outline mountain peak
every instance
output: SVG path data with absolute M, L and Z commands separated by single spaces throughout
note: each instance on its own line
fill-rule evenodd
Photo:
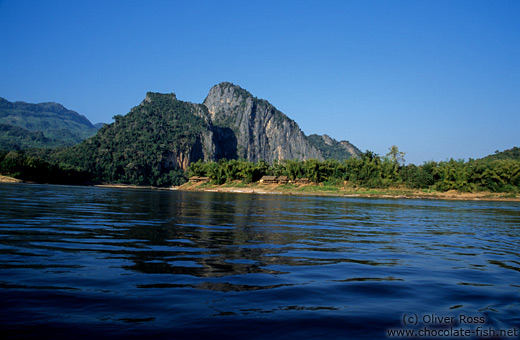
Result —
M 223 81 L 225 82 L 220 82 L 220 83 L 213 86 L 213 88 L 230 88 L 241 89 L 243 90 L 240 86 L 235 84 L 231 82 Z
M 223 81 L 213 87 L 239 87 L 239 86 L 234 84 L 231 82 Z
M 211 88 L 208 95 L 204 101 L 204 103 L 214 101 L 222 101 L 229 103 L 233 101 L 245 100 L 248 98 L 255 98 L 252 94 L 239 86 L 229 82 L 221 82 Z
M 175 93 L 163 94 L 164 93 L 151 92 L 147 92 L 145 97 L 144 102 L 150 103 L 151 101 L 164 100 L 170 100 L 174 101 L 177 100 Z

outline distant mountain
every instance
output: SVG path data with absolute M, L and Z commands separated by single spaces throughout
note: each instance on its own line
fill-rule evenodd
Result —
M 196 104 L 178 100 L 174 94 L 148 93 L 142 103 L 134 108 L 124 116 L 116 116 L 113 124 L 103 126 L 95 136 L 74 147 L 60 156 L 61 160 L 89 171 L 100 181 L 160 185 L 172 182 L 191 163 L 199 160 L 214 161 L 221 159 L 243 159 L 254 162 L 261 160 L 271 163 L 275 160 L 292 159 L 306 160 L 311 159 L 323 160 L 330 155 L 339 159 L 343 154 L 347 158 L 354 154 L 358 154 L 359 150 L 347 142 L 338 142 L 328 137 L 322 137 L 324 146 L 317 142 L 313 144 L 300 129 L 298 124 L 279 111 L 267 101 L 254 97 L 247 91 L 233 84 L 225 82 L 212 87 L 203 104 Z
M 0 130 L 0 148 L 7 149 L 23 149 L 37 147 L 45 147 L 70 146 L 78 143 L 95 134 L 98 129 L 85 117 L 56 103 L 47 103 L 33 104 L 22 102 L 12 102 L 0 97 L 0 122 L 3 126 Z
M 492 160 L 507 159 L 520 160 L 520 147 L 513 147 L 513 148 L 505 150 L 501 152 L 497 150 L 495 154 L 489 155 L 483 158 L 485 160 Z

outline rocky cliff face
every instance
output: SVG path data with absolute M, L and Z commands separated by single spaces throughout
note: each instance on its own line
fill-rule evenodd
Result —
M 361 151 L 355 146 L 349 142 L 347 141 L 340 141 L 339 143 L 341 148 L 346 151 L 346 152 L 352 156 L 357 156 L 361 154 Z
M 310 144 L 306 137 L 297 124 L 266 101 L 254 97 L 247 91 L 233 84 L 225 82 L 214 86 L 209 93 L 203 104 L 207 107 L 212 121 L 214 125 L 223 129 L 230 129 L 236 139 L 236 156 L 254 162 L 262 159 L 268 162 L 285 159 L 297 159 L 304 160 L 312 158 L 322 160 L 323 156 L 317 148 Z

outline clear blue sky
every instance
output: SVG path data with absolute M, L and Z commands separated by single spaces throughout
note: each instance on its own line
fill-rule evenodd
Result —
M 186 1 L 44 1 L 0 0 L 0 96 L 12 101 L 40 102 L 55 101 L 82 114 L 94 122 L 111 122 L 114 115 L 127 113 L 142 101 L 147 91 L 175 93 L 180 100 L 202 103 L 211 86 L 223 81 L 230 81 L 267 100 L 299 124 L 304 133 L 328 134 L 339 140 L 349 140 L 363 151 L 368 149 L 384 156 L 393 143 L 406 153 L 406 161 L 417 164 L 430 160 L 478 158 L 520 144 L 520 1 L 491 0 L 407 1 L 282 1 Z

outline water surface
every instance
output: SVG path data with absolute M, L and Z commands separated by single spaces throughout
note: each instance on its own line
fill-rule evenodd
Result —
M 0 184 L 0 327 L 12 338 L 93 338 L 151 338 L 183 339 L 206 338 L 241 339 L 385 339 L 389 329 L 411 327 L 403 324 L 403 315 L 409 315 L 419 318 L 418 327 L 441 329 L 452 326 L 474 328 L 480 325 L 460 324 L 460 316 L 485 317 L 482 326 L 496 330 L 520 328 L 520 204 L 516 202 L 498 202 L 345 198 L 165 191 L 38 185 Z M 427 323 L 429 315 L 457 318 L 455 324 Z

